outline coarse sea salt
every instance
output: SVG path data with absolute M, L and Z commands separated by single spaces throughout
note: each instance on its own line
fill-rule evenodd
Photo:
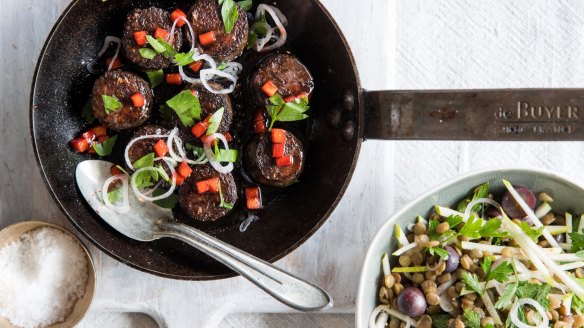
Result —
M 24 234 L 20 239 L 0 248 L 0 316 L 6 318 L 14 325 L 28 328 L 45 327 L 65 320 L 72 310 L 77 300 L 83 297 L 88 277 L 86 253 L 72 237 L 55 228 L 40 228 Z

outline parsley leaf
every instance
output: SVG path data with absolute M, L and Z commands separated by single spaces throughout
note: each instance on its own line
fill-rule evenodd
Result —
M 303 98 L 297 101 L 292 101 L 287 103 L 282 99 L 280 95 L 277 94 L 269 98 L 272 105 L 266 106 L 266 110 L 271 118 L 269 129 L 270 131 L 276 121 L 286 122 L 295 121 L 306 119 L 309 115 L 303 114 L 310 108 L 308 105 L 308 98 Z
M 433 255 L 437 255 L 443 260 L 447 260 L 449 255 L 447 251 L 445 249 L 438 247 L 431 247 L 427 249 L 430 255 L 435 256 Z
M 222 4 L 221 10 L 221 14 L 225 29 L 225 33 L 227 34 L 231 32 L 238 18 L 238 11 L 236 6 L 234 0 L 220 0 L 219 3 Z
M 463 321 L 465 325 L 465 327 L 474 328 L 481 328 L 480 321 L 480 315 L 479 313 L 468 308 L 464 309 L 463 317 Z
M 487 198 L 489 193 L 489 184 L 488 182 L 486 183 L 481 185 L 476 188 L 473 195 L 472 200 L 474 200 L 482 198 Z M 483 205 L 481 204 L 476 204 L 473 208 L 472 210 L 476 212 L 480 210 Z
M 467 289 L 478 293 L 478 294 L 482 295 L 482 290 L 479 283 L 479 279 L 477 275 L 476 274 L 472 274 L 468 272 L 464 272 L 462 275 L 462 279 Z
M 164 73 L 162 69 L 155 71 L 146 71 L 146 73 L 148 77 L 151 84 L 151 87 L 154 88 L 159 85 L 164 81 Z
M 449 326 L 449 321 L 453 318 L 448 314 L 444 313 L 440 313 L 432 316 L 432 327 L 435 328 L 448 328 Z
M 210 135 L 216 132 L 217 132 L 219 126 L 222 120 L 224 112 L 224 108 L 222 107 L 216 111 L 210 118 L 209 121 L 209 125 L 207 129 L 206 135 Z
M 166 102 L 167 105 L 175 111 L 181 121 L 181 123 L 187 127 L 190 127 L 194 125 L 194 119 L 200 120 L 201 112 L 201 108 L 198 96 L 193 95 L 190 90 L 184 90 Z
M 441 235 L 436 232 L 436 228 L 440 222 L 436 219 L 433 219 L 429 220 L 429 227 L 428 232 L 429 230 L 429 236 L 430 240 L 439 240 L 441 236 Z
M 106 115 L 110 113 L 110 112 L 114 112 L 119 109 L 123 106 L 121 102 L 114 96 L 102 95 L 102 100 L 103 102 Z
M 91 99 L 87 101 L 82 110 L 81 115 L 85 120 L 85 121 L 87 124 L 91 124 L 94 122 L 95 118 L 93 114 L 92 105 Z
M 520 298 L 530 298 L 536 301 L 542 305 L 546 310 L 550 310 L 550 302 L 547 297 L 550 292 L 552 288 L 550 284 L 535 284 L 525 281 L 521 281 L 523 282 L 519 282 L 517 289 L 517 296 Z
M 530 226 L 528 222 L 523 221 L 520 223 L 520 227 L 532 240 L 537 241 L 537 240 L 542 234 L 545 227 L 543 226 L 538 229 L 535 229 Z
M 488 279 L 491 272 L 491 267 L 492 261 L 490 257 L 485 257 L 482 263 L 481 262 L 481 267 L 483 271 L 485 274 L 485 281 L 486 281 L 490 280 Z
M 238 1 L 237 4 L 242 10 L 247 11 L 251 10 L 252 6 L 252 0 L 244 0 L 242 1 Z
M 113 148 L 114 147 L 117 140 L 118 135 L 115 135 L 100 143 L 93 144 L 93 147 L 96 152 L 99 156 L 107 156 L 112 154 Z
M 507 287 L 504 292 L 499 298 L 495 305 L 495 308 L 500 309 L 507 308 L 512 302 L 512 300 L 515 295 L 517 290 L 518 284 L 516 281 L 515 283 L 507 285 Z
M 219 207 L 225 208 L 229 210 L 231 210 L 234 206 L 234 204 L 227 202 L 225 202 L 223 195 L 221 185 L 219 181 L 218 188 L 220 199 L 220 203 Z
M 179 196 L 174 193 L 169 196 L 169 197 L 162 199 L 154 201 L 153 203 L 160 207 L 169 209 L 173 209 L 179 201 Z M 157 188 L 153 193 L 154 197 L 162 195 L 168 191 L 169 190 L 166 190 L 161 188 Z
M 584 250 L 584 234 L 576 232 L 573 232 L 568 234 L 570 237 L 572 241 L 572 252 L 578 252 L 576 251 Z
M 500 232 L 498 231 L 502 225 L 502 221 L 499 219 L 493 218 L 495 219 L 488 220 L 478 233 L 483 237 L 508 237 L 509 234 L 506 232 Z
M 502 283 L 506 282 L 513 271 L 513 267 L 510 261 L 503 261 L 494 269 L 492 269 L 486 277 L 486 281 L 493 280 L 495 280 Z M 490 259 L 489 257 L 489 261 L 490 263 Z
M 194 56 L 196 51 L 192 50 L 187 53 L 176 53 L 174 56 L 174 62 L 176 66 L 185 66 L 195 62 Z
M 143 58 L 151 60 L 155 58 L 158 53 L 153 49 L 149 48 L 140 48 L 139 51 L 139 53 Z
M 482 237 L 481 236 L 479 232 L 481 230 L 482 226 L 483 220 L 479 218 L 475 218 L 472 214 L 464 225 L 459 231 L 459 235 L 465 236 L 471 239 L 474 239 Z
M 463 220 L 461 216 L 455 215 L 450 215 L 447 219 L 446 217 L 446 221 L 451 229 L 455 227 L 459 224 L 463 222 Z

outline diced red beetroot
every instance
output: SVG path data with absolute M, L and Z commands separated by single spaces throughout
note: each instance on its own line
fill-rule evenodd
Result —
M 257 198 L 247 198 L 246 201 L 246 207 L 250 210 L 256 210 L 261 208 L 262 207 L 261 203 L 261 199 Z
M 196 182 L 197 193 L 201 194 L 204 193 L 208 192 L 210 188 L 208 181 L 209 180 L 204 180 L 202 181 Z
M 105 126 L 101 125 L 99 126 L 95 126 L 97 127 L 92 128 L 93 133 L 98 137 L 105 136 L 107 135 L 107 130 Z
M 279 143 L 281 144 L 273 144 L 272 155 L 273 158 L 280 158 L 284 156 L 285 154 L 285 144 L 283 143 Z
M 208 181 L 209 189 L 210 192 L 215 193 L 219 192 L 219 178 L 215 177 L 216 178 L 211 178 L 206 181 Z
M 260 196 L 260 188 L 256 186 L 245 187 L 245 192 L 246 198 L 259 198 Z
M 124 174 L 122 170 L 116 165 L 112 165 L 111 169 L 110 167 L 110 172 L 113 176 L 118 175 L 122 175 Z
M 184 161 L 178 166 L 177 171 L 182 177 L 187 178 L 191 175 L 192 171 L 192 170 L 189 165 L 185 162 Z
M 77 138 L 72 140 L 71 139 L 70 143 L 73 149 L 77 151 L 82 153 L 88 150 L 89 148 L 89 144 L 86 139 L 82 138 Z
M 284 167 L 291 166 L 293 163 L 293 158 L 291 155 L 287 155 L 279 158 L 276 158 L 276 166 L 279 167 Z
M 154 150 L 158 158 L 159 157 L 164 157 L 167 153 L 168 155 L 169 150 L 165 141 L 161 139 L 154 145 Z
M 282 129 L 277 129 L 275 128 L 271 130 L 271 137 L 272 143 L 277 144 L 282 144 L 286 142 L 286 131 Z

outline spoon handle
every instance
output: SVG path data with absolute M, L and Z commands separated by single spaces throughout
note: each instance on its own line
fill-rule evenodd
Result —
M 155 233 L 161 237 L 169 237 L 181 240 L 198 249 L 240 274 L 284 304 L 294 309 L 302 311 L 318 311 L 332 306 L 333 302 L 327 292 L 314 285 L 276 267 L 271 264 L 221 241 L 205 233 L 184 224 L 163 221 L 157 225 L 159 230 Z

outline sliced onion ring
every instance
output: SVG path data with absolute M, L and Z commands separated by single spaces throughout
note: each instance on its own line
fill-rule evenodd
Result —
M 129 158 L 129 151 L 132 145 L 136 142 L 140 140 L 153 138 L 164 139 L 169 137 L 169 135 L 145 135 L 132 139 L 126 146 L 124 155 L 125 159 L 127 165 L 130 170 L 134 170 L 134 167 Z
M 215 156 L 211 148 L 211 144 L 207 141 L 204 145 L 204 149 L 210 164 L 218 172 L 224 174 L 230 173 L 234 167 L 233 163 L 228 163 L 228 165 L 224 166 L 219 162 L 215 160 Z M 209 140 L 218 139 L 222 142 L 226 150 L 230 149 L 229 148 L 228 143 L 224 135 L 218 133 L 214 133 L 209 136 Z
M 523 298 L 516 300 L 509 313 L 511 319 L 515 326 L 519 328 L 534 328 L 532 327 L 541 328 L 548 327 L 549 323 L 549 319 L 548 318 L 545 310 L 541 304 L 536 301 L 532 299 L 526 298 Z M 529 325 L 522 322 L 518 317 L 518 310 L 519 306 L 523 306 L 524 305 L 530 305 L 535 308 L 542 318 L 542 321 L 538 325 L 534 326 Z
M 275 22 L 280 34 L 276 42 L 268 46 L 263 47 L 259 50 L 257 48 L 254 50 L 259 51 L 267 51 L 279 48 L 280 47 L 285 44 L 287 37 L 287 33 L 283 21 L 287 24 L 287 20 L 283 14 L 278 10 L 271 6 L 263 4 L 260 4 L 257 9 L 256 14 L 256 19 L 259 19 L 265 12 L 269 13 L 273 21 Z M 284 20 L 280 19 L 279 15 L 281 15 Z
M 215 94 L 227 94 L 233 92 L 237 83 L 237 77 L 217 69 L 202 69 L 200 72 L 200 79 L 206 89 Z M 231 83 L 229 87 L 217 90 L 216 90 L 209 85 L 208 81 L 213 80 L 215 76 L 222 77 L 228 79 Z
M 158 167 L 147 167 L 141 168 L 137 170 L 132 174 L 131 179 L 131 185 L 135 195 L 140 200 L 150 201 L 154 201 L 164 199 L 170 196 L 174 191 L 176 187 L 176 172 L 171 162 L 164 158 L 156 158 L 156 160 L 161 160 L 165 162 L 168 166 L 171 172 L 171 185 L 168 191 L 162 195 L 151 197 L 143 193 L 137 188 L 136 183 L 136 178 L 139 173 L 146 171 L 157 171 L 158 173 L 166 175 L 163 169 Z
M 128 176 L 124 174 L 122 175 L 116 175 L 112 176 L 105 180 L 102 189 L 102 196 L 104 204 L 110 209 L 117 213 L 121 214 L 126 213 L 130 211 L 129 199 L 129 195 Z M 110 202 L 108 193 L 110 185 L 119 179 L 122 183 L 122 190 L 123 200 L 122 205 L 118 206 Z
M 185 17 L 181 16 L 174 20 L 174 21 L 171 29 L 169 34 L 169 38 L 173 36 L 178 23 L 181 19 L 183 21 L 187 24 L 191 37 L 191 47 L 189 51 L 191 51 L 195 49 L 196 44 L 196 40 L 194 31 L 189 21 Z
M 86 66 L 88 70 L 91 74 L 100 74 L 94 68 L 95 63 L 100 59 L 107 50 L 112 42 L 117 44 L 115 54 L 109 66 L 108 67 L 108 71 L 111 70 L 113 64 L 115 60 L 118 56 L 121 45 L 121 40 L 119 37 L 111 36 L 105 36 L 104 43 L 101 49 L 93 60 Z

